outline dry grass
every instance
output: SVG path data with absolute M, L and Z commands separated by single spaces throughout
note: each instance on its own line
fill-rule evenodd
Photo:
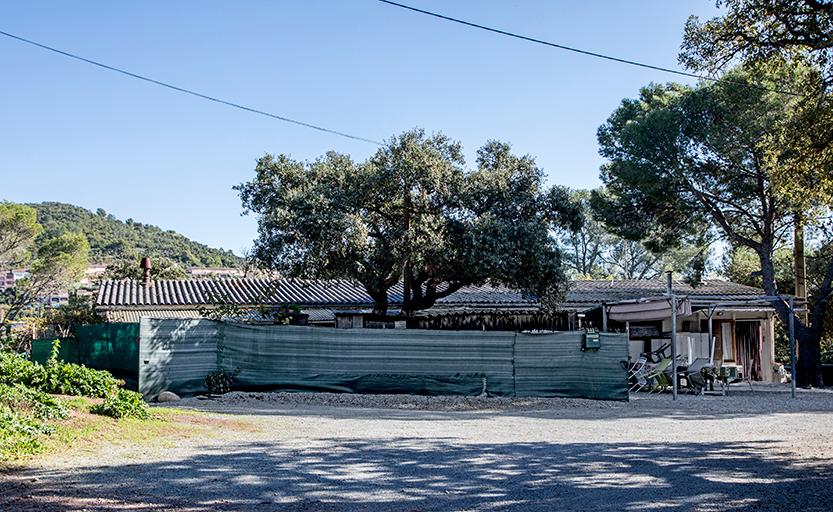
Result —
M 53 434 L 43 439 L 44 449 L 40 453 L 22 457 L 5 465 L 11 467 L 38 462 L 50 457 L 79 455 L 96 453 L 104 447 L 118 446 L 139 448 L 143 447 L 172 448 L 181 440 L 195 437 L 213 437 L 224 431 L 259 432 L 259 428 L 251 423 L 239 419 L 219 417 L 202 412 L 158 407 L 152 409 L 151 420 L 142 420 L 129 418 L 115 419 L 90 413 L 90 408 L 102 400 L 80 397 L 62 397 L 71 410 L 70 416 L 66 420 L 49 422 L 57 429 Z

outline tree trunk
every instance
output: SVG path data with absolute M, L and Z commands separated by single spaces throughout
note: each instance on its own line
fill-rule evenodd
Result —
M 798 350 L 798 357 L 796 370 L 797 374 L 797 385 L 805 387 L 823 387 L 823 382 L 820 363 L 821 359 L 821 351 L 820 347 L 821 333 L 821 329 L 815 326 L 811 327 L 800 326 L 796 325 L 796 342 Z
M 410 317 L 411 305 L 411 248 L 410 244 L 411 228 L 411 190 L 407 178 L 402 185 L 402 209 L 405 216 L 405 259 L 402 263 L 402 309 L 398 312 L 406 317 Z
M 800 315 L 795 315 L 794 321 L 796 345 L 798 354 L 796 367 L 797 385 L 802 386 L 822 386 L 820 362 L 820 355 L 821 329 L 814 327 L 809 327 L 803 323 Z M 760 259 L 764 292 L 770 296 L 779 296 L 771 253 L 764 247 L 758 247 L 757 251 Z M 782 322 L 785 326 L 789 325 L 789 319 L 793 312 L 781 301 L 775 301 L 773 304 Z
M 401 313 L 406 317 L 411 317 L 413 313 L 412 299 L 413 295 L 413 278 L 410 257 L 407 257 L 403 266 L 403 287 L 402 308 Z
M 378 315 L 386 315 L 388 308 L 388 299 L 387 292 L 386 290 L 382 292 L 372 292 L 368 291 L 369 294 L 374 301 L 373 314 Z

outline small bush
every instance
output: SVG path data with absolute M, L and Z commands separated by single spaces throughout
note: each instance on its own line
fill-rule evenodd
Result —
M 204 385 L 210 394 L 215 395 L 219 395 L 227 393 L 231 390 L 235 377 L 240 371 L 238 367 L 234 372 L 230 372 L 224 369 L 220 369 L 212 372 L 207 375 L 204 381 Z
M 116 392 L 106 397 L 103 402 L 92 407 L 91 412 L 98 414 L 115 418 L 127 418 L 148 419 L 150 415 L 147 404 L 143 400 L 142 395 L 136 392 L 122 389 L 118 389 Z

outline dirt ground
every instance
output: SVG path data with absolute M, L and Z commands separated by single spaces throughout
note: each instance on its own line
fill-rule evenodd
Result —
M 184 400 L 176 405 L 187 410 L 175 419 L 183 425 L 158 438 L 141 443 L 109 440 L 36 459 L 0 475 L 0 510 L 172 510 L 195 511 L 222 510 L 395 510 L 399 511 L 492 510 L 776 510 L 833 511 L 833 392 L 803 390 L 793 402 L 783 388 L 767 388 L 751 392 L 738 388 L 728 397 L 682 397 L 676 404 L 667 396 L 637 396 L 630 404 L 552 399 L 517 403 L 470 399 L 464 408 L 452 401 L 414 397 L 354 397 L 237 393 L 220 400 Z

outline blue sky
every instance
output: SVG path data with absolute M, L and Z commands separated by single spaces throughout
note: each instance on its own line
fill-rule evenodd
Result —
M 372 0 L 82 2 L 42 1 L 0 3 L 0 29 L 141 74 L 268 111 L 377 140 L 416 126 L 444 133 L 462 142 L 471 165 L 477 148 L 490 138 L 509 141 L 517 152 L 534 155 L 551 182 L 578 188 L 596 187 L 600 162 L 594 133 L 624 97 L 632 97 L 647 82 L 683 81 L 679 77 L 590 58 L 478 31 L 390 7 Z M 370 155 L 375 147 L 217 105 L 118 75 L 5 38 L 0 38 L 0 173 L 3 199 L 18 202 L 63 201 L 175 230 L 203 243 L 240 252 L 256 235 L 255 219 L 241 216 L 240 201 L 231 187 L 252 177 L 256 158 L 266 153 L 286 153 L 297 159 L 312 159 L 331 149 L 362 159 Z M 690 13 L 708 17 L 718 14 L 712 1 L 467 1 L 402 0 L 411 5 L 572 46 L 674 68 L 684 22 Z

